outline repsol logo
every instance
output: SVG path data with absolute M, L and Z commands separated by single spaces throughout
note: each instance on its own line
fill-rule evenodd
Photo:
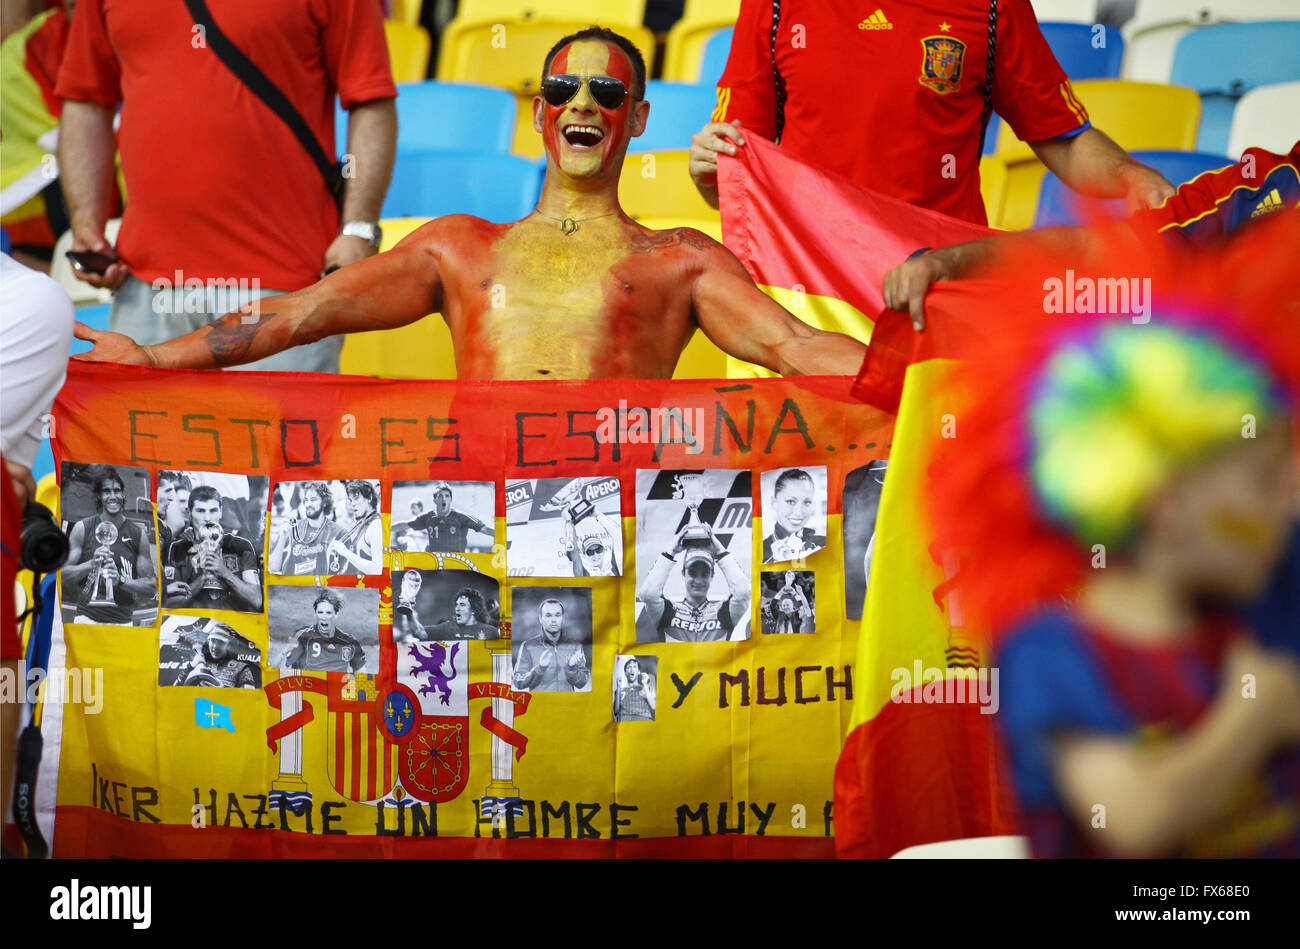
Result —
M 717 620 L 712 620 L 700 622 L 691 622 L 675 618 L 670 625 L 676 628 L 691 632 L 700 632 L 721 629 L 723 625 Z
M 531 500 L 532 494 L 531 485 L 527 483 L 522 483 L 506 491 L 506 506 L 512 506 L 517 505 Z

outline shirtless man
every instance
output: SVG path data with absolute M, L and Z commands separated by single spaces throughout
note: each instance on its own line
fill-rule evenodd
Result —
M 459 379 L 668 378 L 697 325 L 721 350 L 784 374 L 856 374 L 864 356 L 863 345 L 844 335 L 821 332 L 802 323 L 759 290 L 738 260 L 721 245 L 690 227 L 655 232 L 627 218 L 617 203 L 618 180 L 629 140 L 643 133 L 651 106 L 644 99 L 645 67 L 632 43 L 609 31 L 591 27 L 561 41 L 546 59 L 541 95 L 533 100 L 534 128 L 543 135 L 548 156 L 545 183 L 536 212 L 517 222 L 499 225 L 461 214 L 432 220 L 390 251 L 349 266 L 298 292 L 251 303 L 197 331 L 162 344 L 140 347 L 127 337 L 78 326 L 78 336 L 96 344 L 82 359 L 164 367 L 215 368 L 248 362 L 334 334 L 386 329 L 408 324 L 439 311 L 450 327 Z

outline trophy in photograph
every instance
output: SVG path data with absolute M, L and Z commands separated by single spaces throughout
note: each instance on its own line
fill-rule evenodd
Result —
M 572 480 L 555 492 L 551 499 L 540 506 L 541 511 L 548 512 L 560 510 L 563 521 L 561 544 L 563 555 L 571 555 L 576 549 L 575 525 L 596 512 L 595 504 L 584 496 L 583 489 L 589 479 L 578 478 Z
M 705 499 L 704 477 L 702 473 L 688 473 L 675 476 L 674 497 L 685 501 L 688 508 L 688 522 L 683 533 L 683 546 L 687 548 L 697 547 L 711 552 L 713 544 L 711 532 L 708 526 L 701 521 L 698 509 Z
M 220 557 L 223 532 L 219 523 L 209 522 L 199 530 L 199 543 L 196 548 L 199 563 L 195 566 L 202 572 L 203 580 L 200 589 L 207 590 L 223 591 L 225 587 L 220 578 L 205 567 L 208 560 L 213 556 Z
M 116 606 L 114 580 L 104 573 L 103 566 L 107 563 L 112 563 L 114 556 L 110 546 L 119 538 L 118 530 L 115 524 L 109 521 L 102 521 L 95 527 L 95 538 L 97 545 L 94 555 L 94 564 L 83 587 L 83 602 L 89 606 Z

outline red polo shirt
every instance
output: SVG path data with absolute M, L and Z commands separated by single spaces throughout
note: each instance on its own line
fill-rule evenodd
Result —
M 985 0 L 869 0 L 784 0 L 775 55 L 787 92 L 782 145 L 798 159 L 880 192 L 978 224 L 987 221 L 978 185 L 979 135 L 987 71 L 989 3 Z M 1087 127 L 1088 117 L 1042 35 L 1028 0 L 999 0 L 993 106 L 1024 141 L 1039 141 L 1076 133 Z M 742 0 L 728 62 L 718 86 L 719 103 L 713 121 L 742 120 L 743 126 L 771 139 L 775 133 L 776 102 L 771 49 L 772 0 Z
M 118 139 L 128 199 L 116 250 L 135 276 L 148 282 L 181 269 L 184 279 L 258 278 L 265 289 L 296 290 L 318 280 L 325 251 L 338 232 L 338 215 L 320 172 L 285 124 L 226 68 L 202 39 L 182 0 L 79 0 L 56 90 L 61 98 L 122 107 Z M 308 122 L 327 154 L 334 154 L 334 100 L 337 92 L 345 109 L 370 100 L 395 97 L 379 5 L 372 0 L 212 0 L 208 6 L 220 30 L 278 86 Z

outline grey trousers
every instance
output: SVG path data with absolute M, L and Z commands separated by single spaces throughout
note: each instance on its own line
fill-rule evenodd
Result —
M 129 275 L 115 293 L 110 312 L 110 330 L 127 335 L 141 345 L 161 343 L 204 327 L 218 317 L 256 299 L 285 292 L 249 286 L 194 288 L 166 288 L 155 291 L 148 283 Z M 246 370 L 338 373 L 342 336 L 334 336 L 306 345 L 292 348 L 258 361 L 228 368 Z

